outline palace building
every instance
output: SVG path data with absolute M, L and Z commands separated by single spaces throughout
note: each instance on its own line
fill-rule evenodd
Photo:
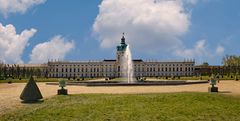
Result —
M 59 78 L 109 78 L 122 77 L 126 72 L 122 71 L 122 66 L 121 61 L 128 45 L 126 44 L 124 34 L 121 39 L 121 43 L 117 47 L 116 55 L 116 59 L 99 61 L 49 61 L 47 65 L 48 65 L 48 77 Z M 192 76 L 194 73 L 195 60 L 179 61 L 173 61 L 169 62 L 169 61 L 164 62 L 160 61 L 144 61 L 141 59 L 133 59 L 132 61 L 133 63 L 134 77 L 152 77 L 173 76 Z

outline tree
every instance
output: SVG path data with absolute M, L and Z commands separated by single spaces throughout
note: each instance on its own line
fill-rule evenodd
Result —
M 18 79 L 20 76 L 20 70 L 21 72 L 19 65 L 17 65 L 16 70 L 16 75 Z
M 0 77 L 4 76 L 3 75 L 3 64 L 0 63 Z
M 21 72 L 22 77 L 26 77 L 26 67 L 24 66 Z
M 3 74 L 4 78 L 6 78 L 8 74 L 8 72 L 7 65 L 4 65 L 3 70 Z
M 35 72 L 35 74 L 37 77 L 41 77 L 41 69 L 39 68 L 37 68 Z
M 224 65 L 224 69 L 226 69 L 225 71 L 228 75 L 235 74 L 239 72 L 240 72 L 240 56 L 232 55 L 228 55 L 224 56 L 222 60 L 222 64 Z
M 202 66 L 209 66 L 209 63 L 207 62 L 203 62 Z

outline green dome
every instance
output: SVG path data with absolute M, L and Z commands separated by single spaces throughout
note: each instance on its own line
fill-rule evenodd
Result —
M 124 34 L 123 32 L 123 36 L 122 36 L 120 45 L 117 46 L 117 51 L 125 51 L 127 46 L 126 42 L 125 44 L 125 39 Z

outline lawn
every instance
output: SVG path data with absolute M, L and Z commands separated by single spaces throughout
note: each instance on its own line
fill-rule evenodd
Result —
M 77 81 L 77 79 L 73 80 L 73 79 L 68 80 L 67 78 L 35 78 L 33 79 L 37 82 L 57 82 L 61 79 L 63 79 L 67 81 Z M 8 83 L 10 81 L 13 83 L 25 83 L 30 79 L 27 78 L 25 78 L 20 80 L 18 79 L 12 79 L 0 80 L 0 83 Z M 84 81 L 98 79 L 96 78 L 84 78 Z M 81 81 L 83 80 L 78 80 Z
M 190 77 L 183 77 L 172 79 L 170 78 L 166 79 L 166 77 L 157 78 L 155 77 L 147 77 L 147 80 L 152 80 L 150 79 L 157 80 L 198 80 L 201 78 L 196 76 L 192 76 Z M 66 78 L 35 78 L 34 77 L 35 81 L 40 82 L 57 82 L 60 80 L 58 79 L 63 79 L 67 81 L 79 81 L 77 79 L 73 80 L 72 78 L 69 80 Z M 10 78 L 5 80 L 0 80 L 0 83 L 8 83 L 10 81 L 13 83 L 24 83 L 28 81 L 30 79 L 24 78 L 20 80 L 18 79 L 12 79 Z M 115 78 L 110 81 L 125 81 L 128 79 L 124 78 Z M 222 78 L 219 79 L 222 80 L 234 80 L 234 78 L 230 78 L 230 77 L 225 76 Z M 103 78 L 84 78 L 84 81 L 93 80 L 101 79 Z M 211 78 L 208 76 L 202 76 L 202 80 L 208 80 Z M 82 81 L 80 77 L 79 80 L 80 81 Z
M 56 96 L 52 98 L 48 99 L 41 103 L 34 104 L 30 104 L 24 107 L 12 112 L 7 113 L 1 116 L 1 120 L 27 120 L 31 121 L 54 120 L 80 120 L 91 121 L 114 120 L 125 121 L 129 120 L 144 121 L 150 120 L 163 121 L 171 120 L 182 121 L 199 120 L 206 121 L 215 120 L 220 121 L 233 120 L 240 121 L 240 98 L 228 96 L 224 96 L 220 94 L 200 93 L 166 93 L 162 94 L 114 94 L 84 94 L 78 95 L 60 96 Z

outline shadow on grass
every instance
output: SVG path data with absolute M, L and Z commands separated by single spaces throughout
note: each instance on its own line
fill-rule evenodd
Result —
M 219 93 L 233 93 L 230 91 L 219 91 Z
M 44 102 L 44 100 L 36 100 L 34 101 L 21 101 L 21 103 L 26 104 L 40 104 Z

